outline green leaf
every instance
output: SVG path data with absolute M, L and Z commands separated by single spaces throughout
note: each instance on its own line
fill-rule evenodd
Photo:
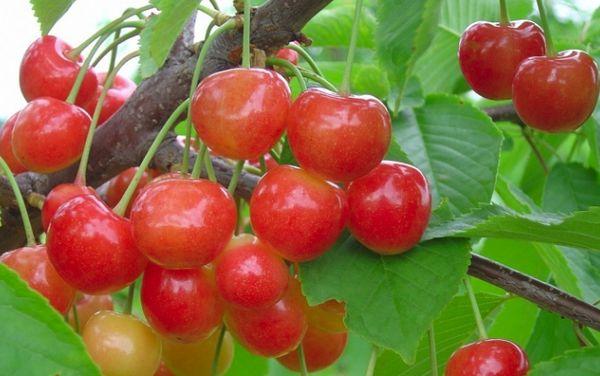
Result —
M 34 14 L 38 21 L 42 35 L 47 35 L 59 19 L 65 14 L 75 1 L 76 0 L 54 0 L 50 1 L 46 0 L 30 0 Z
M 579 350 L 566 352 L 565 354 L 549 361 L 540 363 L 530 371 L 529 376 L 589 376 L 597 376 L 600 368 L 600 348 L 596 347 L 592 347 Z
M 564 319 L 558 315 L 547 311 L 541 310 L 539 314 L 533 334 L 526 348 L 526 350 L 529 360 L 532 365 L 542 361 L 548 360 L 565 352 L 565 351 L 579 348 L 579 342 L 575 334 L 572 321 Z
M 352 92 L 356 94 L 369 94 L 381 98 L 387 97 L 390 89 L 385 74 L 377 65 L 369 64 L 354 63 L 351 76 L 351 82 Z M 345 62 L 319 61 L 318 64 L 324 75 L 329 81 L 337 87 L 339 87 L 343 79 L 343 75 Z
M 310 304 L 314 305 L 330 299 L 345 300 L 347 310 L 346 323 L 349 329 L 381 347 L 397 351 L 406 363 L 414 362 L 419 342 L 433 320 L 447 304 L 458 290 L 461 279 L 465 276 L 470 257 L 468 242 L 445 239 L 420 244 L 408 253 L 396 256 L 380 256 L 370 251 L 350 237 L 339 246 L 335 247 L 317 260 L 301 265 L 300 272 L 304 292 Z
M 243 346 L 236 342 L 235 341 L 235 346 L 233 362 L 231 367 L 227 372 L 227 376 L 248 376 L 248 370 L 252 370 L 253 373 L 257 375 L 267 375 L 269 367 L 268 359 L 249 353 Z
M 0 321 L 4 324 L 0 333 L 0 375 L 59 375 L 63 376 L 74 375 L 100 375 L 99 371 L 88 355 L 81 339 L 65 322 L 62 316 L 50 306 L 46 299 L 32 289 L 11 270 L 0 263 Z
M 494 189 L 501 143 L 501 134 L 487 115 L 480 110 L 456 97 L 444 95 L 433 95 L 426 98 L 425 106 L 403 112 L 394 122 L 394 135 L 408 156 L 427 177 L 434 204 L 438 204 L 443 197 L 448 198 L 450 208 L 454 214 L 465 213 L 482 203 L 489 203 Z
M 160 11 L 160 13 L 151 17 L 142 31 L 140 38 L 140 68 L 143 79 L 148 77 L 157 71 L 164 63 L 175 41 L 182 31 L 186 22 L 195 11 L 200 0 L 152 0 L 151 4 L 155 5 Z
M 600 185 L 598 182 L 598 174 L 593 169 L 587 169 L 581 165 L 573 163 L 567 164 L 559 163 L 553 167 L 548 177 L 547 177 L 542 201 L 544 210 L 555 213 L 568 213 L 576 211 L 585 210 L 592 206 L 600 206 Z

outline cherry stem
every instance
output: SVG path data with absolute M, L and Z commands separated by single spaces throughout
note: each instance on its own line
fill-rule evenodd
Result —
M 218 373 L 218 363 L 226 330 L 226 329 L 225 325 L 222 325 L 220 330 L 217 344 L 211 367 L 211 374 L 212 376 L 216 376 Z
M 203 13 L 207 15 L 212 18 L 215 23 L 215 24 L 220 25 L 224 24 L 227 20 L 231 18 L 230 16 L 226 14 L 221 12 L 217 9 L 210 8 L 202 5 L 198 5 L 197 9 Z
M 75 183 L 85 187 L 86 183 L 86 171 L 94 135 L 102 109 L 103 104 L 106 98 L 108 91 L 111 87 L 118 72 L 127 62 L 139 56 L 139 52 L 135 51 L 127 55 L 112 69 L 107 77 L 106 77 L 103 88 L 98 99 L 92 118 L 91 124 L 87 134 L 85 143 L 79 165 L 77 174 L 75 179 Z
M 374 344 L 372 348 L 371 354 L 365 376 L 373 376 L 375 368 L 377 361 L 378 350 L 376 346 Z
M 220 10 L 220 8 L 216 0 L 210 0 L 210 2 L 214 9 L 219 10 Z
M 261 174 L 265 174 L 267 170 L 266 162 L 265 157 L 263 154 L 259 159 L 260 170 Z
M 217 181 L 216 176 L 210 155 L 208 151 L 207 151 L 204 156 L 205 167 L 207 171 L 207 175 L 210 181 L 215 182 Z
M 139 35 L 141 31 L 140 29 L 136 29 L 132 31 L 122 35 L 109 44 L 96 58 L 92 64 L 93 67 L 97 66 L 102 59 L 108 54 L 116 50 L 118 45 L 134 37 Z
M 250 55 L 250 36 L 251 8 L 251 0 L 244 0 L 243 28 L 243 39 L 242 62 L 242 66 L 245 68 L 251 68 Z
M 7 164 L 4 159 L 0 156 L 0 168 L 7 179 L 13 191 L 18 207 L 22 220 L 27 242 L 27 246 L 33 246 L 36 244 L 36 240 L 33 231 L 24 200 L 21 192 L 12 172 Z
M 297 354 L 300 366 L 300 372 L 302 376 L 306 376 L 309 374 L 308 373 L 305 356 L 302 343 L 301 342 L 297 349 Z
M 320 84 L 324 87 L 332 91 L 336 91 L 337 89 L 333 84 L 323 77 L 313 73 L 301 67 L 297 67 L 305 78 L 309 79 Z
M 529 145 L 536 158 L 540 164 L 546 176 L 549 172 L 549 169 L 545 161 L 543 156 L 540 151 L 537 147 L 531 135 L 525 126 L 521 126 L 522 133 L 526 141 Z
M 74 320 L 75 328 L 75 332 L 78 333 L 80 332 L 80 325 L 77 308 L 75 303 L 73 303 L 72 307 L 72 311 Z
M 125 214 L 128 205 L 144 173 L 148 167 L 160 145 L 183 112 L 186 110 L 189 103 L 189 98 L 180 104 L 173 112 L 160 130 L 155 138 L 126 190 L 121 199 L 113 209 L 115 213 L 121 216 Z
M 340 95 L 345 96 L 349 95 L 351 90 L 351 77 L 352 67 L 356 51 L 356 47 L 358 36 L 359 27 L 360 19 L 362 8 L 363 0 L 356 0 L 355 8 L 355 12 L 350 41 L 347 59 L 342 82 L 339 92 Z
M 480 339 L 487 339 L 488 337 L 486 331 L 476 298 L 469 277 L 465 277 L 463 280 L 469 299 L 470 300 L 475 319 Z
M 433 323 L 432 323 L 428 332 L 429 346 L 429 350 L 431 370 L 431 375 L 434 376 L 438 376 L 438 367 L 437 354 L 435 338 L 435 334 L 434 327 Z
M 573 328 L 576 335 L 582 346 L 589 347 L 593 347 L 594 345 L 586 336 L 582 329 L 582 325 L 577 322 L 573 322 Z
M 506 0 L 499 0 L 500 6 L 500 21 L 501 25 L 505 25 L 505 26 L 510 24 L 510 20 L 507 7 Z
M 191 175 L 193 179 L 198 179 L 202 171 L 202 167 L 204 163 L 206 152 L 207 154 L 207 147 L 206 145 L 202 145 L 199 150 L 201 151 L 197 154 L 194 164 Z
M 555 51 L 548 20 L 547 15 L 544 4 L 544 0 L 536 0 L 544 33 L 546 41 L 547 51 L 547 56 L 552 57 L 556 55 L 556 51 Z
M 109 35 L 107 34 L 98 39 L 98 40 L 81 66 L 77 75 L 76 79 L 66 100 L 67 103 L 74 104 L 80 88 L 87 73 L 92 60 L 95 54 L 101 46 L 103 42 L 107 39 Z
M 297 52 L 297 53 L 305 59 L 315 73 L 320 76 L 323 76 L 322 72 L 318 66 L 315 61 L 306 50 L 299 45 L 294 43 L 290 43 L 285 47 L 287 48 Z
M 131 314 L 132 310 L 134 294 L 135 294 L 135 281 L 129 286 L 128 290 L 128 294 L 126 302 L 123 313 L 127 314 Z
M 285 68 L 293 73 L 296 77 L 300 86 L 302 92 L 308 89 L 307 88 L 306 81 L 297 66 L 286 60 L 272 57 L 271 57 L 266 60 L 267 64 L 272 65 L 280 66 Z
M 108 72 L 110 73 L 114 69 L 118 52 L 118 48 L 119 44 L 116 44 L 112 50 L 110 59 L 109 64 Z M 120 36 L 121 29 L 119 29 L 114 32 L 113 43 L 117 40 Z
M 236 164 L 229 184 L 228 186 L 228 190 L 231 195 L 233 195 L 237 186 L 245 161 L 243 160 L 239 160 Z

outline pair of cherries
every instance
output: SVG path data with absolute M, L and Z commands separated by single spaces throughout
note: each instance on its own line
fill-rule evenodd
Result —
M 525 124 L 533 128 L 548 132 L 561 132 L 575 130 L 587 120 L 595 108 L 600 88 L 598 77 L 598 68 L 593 58 L 583 51 L 575 50 L 563 51 L 554 56 L 546 56 L 546 41 L 542 29 L 532 21 L 515 21 L 508 23 L 476 22 L 467 28 L 461 37 L 459 49 L 459 60 L 463 74 L 473 90 L 484 97 L 496 100 L 512 98 L 516 111 Z

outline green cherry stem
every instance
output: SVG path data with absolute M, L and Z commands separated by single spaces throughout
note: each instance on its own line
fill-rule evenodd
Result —
M 207 175 L 210 181 L 215 182 L 217 181 L 216 176 L 212 162 L 212 160 L 208 151 L 204 154 L 204 157 L 205 167 L 207 171 Z
M 132 311 L 133 302 L 135 291 L 135 286 L 136 282 L 135 281 L 129 286 L 128 290 L 128 294 L 126 302 L 123 313 L 130 315 Z
M 112 50 L 110 59 L 109 64 L 108 72 L 110 73 L 114 68 L 116 63 L 116 60 L 118 52 L 118 44 L 116 44 Z M 114 32 L 113 42 L 119 38 L 120 36 L 121 29 L 119 29 Z
M 239 160 L 236 164 L 234 169 L 232 175 L 230 182 L 228 186 L 228 190 L 231 195 L 233 195 L 237 186 L 240 176 L 244 166 L 245 161 L 243 160 Z
M 245 68 L 251 68 L 250 55 L 250 39 L 251 5 L 251 0 L 244 0 L 243 28 L 243 39 L 242 62 L 242 66 Z
M 433 322 L 428 331 L 429 349 L 431 372 L 431 376 L 438 376 L 438 369 L 437 352 L 436 347 L 434 327 Z
M 480 339 L 486 339 L 488 338 L 481 314 L 479 308 L 469 277 L 465 277 L 463 280 L 472 308 L 474 314 L 477 327 Z
M 318 66 L 315 61 L 306 50 L 299 45 L 294 43 L 290 43 L 285 47 L 287 48 L 297 52 L 299 55 L 303 57 L 310 66 L 313 71 L 319 76 L 323 76 L 322 72 Z
M 371 354 L 365 376 L 373 376 L 376 364 L 377 363 L 378 349 L 374 344 L 372 348 Z
M 510 24 L 510 20 L 507 7 L 506 0 L 499 0 L 500 6 L 500 23 L 505 26 Z
M 225 325 L 222 325 L 219 334 L 217 345 L 215 351 L 215 352 L 211 366 L 211 374 L 212 376 L 216 376 L 218 373 L 218 364 L 226 330 L 226 329 Z
M 95 54 L 101 46 L 106 39 L 108 38 L 109 34 L 106 34 L 99 38 L 80 68 L 78 74 L 70 92 L 67 98 L 66 97 L 66 102 L 70 104 L 74 104 L 80 88 L 83 82 L 84 78 L 87 73 L 89 67 Z
M 305 69 L 301 67 L 297 67 L 304 77 L 320 84 L 324 87 L 332 91 L 336 91 L 337 89 L 334 85 L 323 77 L 316 74 Z
M 122 35 L 115 39 L 103 50 L 99 53 L 95 59 L 92 64 L 93 67 L 97 66 L 102 59 L 111 52 L 116 51 L 117 47 L 122 43 L 132 38 L 137 36 L 141 33 L 141 29 L 137 29 L 137 28 L 127 33 Z
M 22 219 L 24 230 L 26 236 L 27 242 L 27 246 L 33 246 L 36 244 L 36 240 L 33 231 L 24 200 L 21 192 L 12 172 L 7 164 L 1 156 L 0 158 L 0 168 L 7 179 L 12 189 L 17 202 L 18 208 Z
M 263 154 L 259 159 L 259 162 L 261 175 L 263 175 L 266 173 L 267 169 L 265 157 Z
M 283 67 L 292 72 L 296 77 L 300 86 L 301 91 L 305 91 L 307 88 L 305 79 L 300 70 L 295 65 L 290 62 L 286 60 L 272 57 L 266 59 L 267 64 L 271 65 L 275 65 Z
M 544 4 L 544 0 L 536 0 L 536 1 L 540 15 L 540 17 L 546 41 L 547 49 L 547 56 L 552 57 L 556 55 L 556 50 L 555 50 L 547 16 Z
M 210 0 L 210 2 L 214 9 L 219 10 L 220 10 L 220 8 L 216 0 Z
M 121 199 L 113 209 L 115 213 L 121 216 L 125 214 L 128 205 L 143 175 L 150 163 L 160 145 L 183 112 L 186 110 L 190 100 L 185 100 L 175 109 L 158 133 L 145 156 Z
M 80 324 L 78 314 L 77 307 L 75 303 L 73 303 L 72 307 L 73 319 L 74 317 L 75 331 L 76 333 L 80 333 Z
M 193 179 L 198 179 L 200 176 L 202 172 L 202 167 L 204 164 L 205 156 L 207 152 L 207 146 L 203 144 L 204 145 L 201 145 L 199 153 L 196 156 L 191 175 Z
M 356 0 L 355 7 L 355 11 L 352 29 L 351 36 L 347 58 L 342 83 L 339 91 L 340 95 L 345 96 L 349 95 L 350 93 L 351 77 L 352 67 L 356 51 L 356 47 L 358 36 L 361 12 L 362 10 L 363 0 Z
M 308 373 L 305 356 L 304 352 L 303 345 L 301 342 L 297 349 L 297 354 L 300 366 L 300 372 L 302 376 L 306 376 L 309 374 Z

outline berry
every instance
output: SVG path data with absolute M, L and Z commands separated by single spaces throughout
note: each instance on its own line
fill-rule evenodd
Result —
M 98 122 L 98 126 L 102 126 L 114 113 L 116 113 L 136 89 L 136 84 L 132 81 L 125 77 L 117 75 L 114 80 L 112 86 L 108 91 L 104 100 Z M 93 96 L 91 96 L 89 100 L 81 105 L 92 118 L 102 90 L 108 73 L 103 73 L 96 74 L 100 85 L 97 88 Z
M 41 219 L 43 228 L 46 232 L 54 215 L 61 205 L 76 197 L 89 194 L 97 196 L 97 194 L 93 188 L 71 183 L 64 183 L 53 188 L 45 198 L 41 213 Z
M 511 22 L 507 25 L 499 23 L 485 22 L 475 22 L 466 29 L 461 38 L 459 46 L 459 60 L 462 71 L 468 83 L 475 92 L 484 97 L 497 100 L 512 98 L 512 84 L 514 76 L 520 63 L 525 59 L 532 56 L 540 56 L 545 54 L 546 50 L 544 33 L 538 25 L 531 21 L 520 20 Z
M 114 309 L 113 301 L 111 295 L 95 295 L 79 294 L 81 295 L 75 299 L 75 307 L 77 311 L 78 319 L 80 328 L 84 328 L 89 319 L 97 312 L 102 311 L 109 311 Z M 74 328 L 76 327 L 72 309 L 70 310 L 68 316 L 69 324 Z
M 529 369 L 529 365 L 527 357 L 523 350 L 517 345 L 509 341 L 500 339 L 488 339 L 472 343 L 462 347 L 455 351 L 451 356 L 446 367 L 445 376 L 525 376 Z
M 285 127 L 285 119 L 291 103 L 290 90 L 286 81 L 278 74 L 272 71 L 254 68 L 250 69 L 239 68 L 214 73 L 202 81 L 194 94 L 191 105 L 192 122 L 200 137 L 211 150 L 223 157 L 239 160 L 255 159 L 269 151 L 281 136 Z
M 342 96 L 328 90 L 312 88 L 302 93 L 294 103 L 287 118 L 287 131 L 289 143 L 294 156 L 302 168 L 335 182 L 348 182 L 366 174 L 380 163 L 387 151 L 391 137 L 391 118 L 385 106 L 377 99 L 371 96 Z
M 12 146 L 12 134 L 19 112 L 17 112 L 10 117 L 4 124 L 0 129 L 0 157 L 4 159 L 13 174 L 18 174 L 27 171 L 27 168 L 18 160 L 13 151 Z
M 139 167 L 132 167 L 127 169 L 111 179 L 108 184 L 106 191 L 106 202 L 111 207 L 115 207 L 121 199 L 131 182 Z M 142 190 L 154 177 L 158 175 L 158 171 L 152 170 L 147 170 L 142 175 L 142 177 L 137 186 L 131 198 L 126 211 L 128 217 L 132 206 Z
M 299 168 L 287 165 L 281 165 L 271 170 L 264 175 L 254 190 L 250 203 L 250 212 L 252 227 L 259 238 L 269 244 L 281 255 L 288 260 L 296 262 L 308 261 L 317 258 L 333 245 L 345 226 L 347 219 L 347 207 L 345 193 L 335 185 L 320 179 Z
M 426 179 L 418 169 L 410 165 L 398 162 L 384 161 L 376 168 L 365 176 L 350 183 L 347 190 L 350 213 L 349 228 L 353 236 L 366 246 L 377 253 L 385 255 L 402 253 L 410 249 L 418 243 L 427 226 L 431 211 L 431 199 Z
M 334 300 L 330 300 L 318 305 L 308 307 L 306 314 L 311 326 L 328 332 L 339 333 L 346 332 L 347 329 L 344 323 L 344 319 L 346 311 L 345 304 Z

